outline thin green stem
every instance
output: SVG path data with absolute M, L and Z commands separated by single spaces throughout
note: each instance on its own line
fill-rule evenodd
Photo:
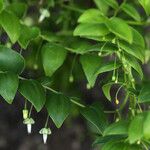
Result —
M 32 103 L 30 108 L 29 115 L 29 119 L 31 116 L 32 111 L 33 107 Z
M 49 119 L 49 115 L 48 115 L 46 120 L 45 125 L 44 127 L 47 128 Z

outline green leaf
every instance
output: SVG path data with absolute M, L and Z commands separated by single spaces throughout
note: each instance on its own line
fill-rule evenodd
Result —
M 24 67 L 25 64 L 24 59 L 21 55 L 14 51 L 4 46 L 0 45 L 0 71 L 6 72 L 5 71 L 13 72 L 19 74 L 23 71 Z
M 81 23 L 103 23 L 105 21 L 106 17 L 97 9 L 89 9 L 87 10 L 79 17 L 78 22 Z
M 108 123 L 106 119 L 106 117 L 104 113 L 100 103 L 96 102 L 98 103 L 94 103 L 93 105 L 86 107 L 82 109 L 81 110 L 81 114 L 90 122 L 97 128 L 100 134 L 103 133 L 103 132 L 106 127 Z
M 47 109 L 50 117 L 51 117 L 57 128 L 60 128 L 62 125 L 64 121 L 68 116 L 71 110 L 71 103 L 69 99 L 63 95 L 61 94 L 48 93 L 47 97 L 46 106 Z
M 3 9 L 3 0 L 0 0 L 0 13 Z
M 131 26 L 127 26 L 129 25 L 123 20 L 120 18 L 114 17 L 110 19 L 106 22 L 106 25 L 112 33 L 113 33 L 120 38 L 130 43 L 134 42 L 133 41 L 133 38 L 132 31 L 130 27 Z
M 133 43 L 140 46 L 140 47 L 145 48 L 145 42 L 143 37 L 138 31 L 133 28 L 130 29 L 132 29 L 133 39 Z
M 112 140 L 112 139 L 115 140 L 119 140 L 123 139 L 127 137 L 126 135 L 110 135 L 106 136 L 101 136 L 99 137 L 94 141 L 93 146 L 100 144 L 101 144 L 101 145 L 106 143 Z
M 105 84 L 102 88 L 104 94 L 109 101 L 111 101 L 111 99 L 110 90 L 112 86 L 114 83 L 113 82 Z
M 129 55 L 125 55 L 125 59 L 127 64 L 136 70 L 139 74 L 142 80 L 143 76 L 143 72 L 141 67 L 137 60 L 133 57 Z
M 141 4 L 145 11 L 147 15 L 150 15 L 150 0 L 139 0 L 140 5 Z
M 7 12 L 8 11 L 10 11 L 15 14 L 18 18 L 22 18 L 26 12 L 27 10 L 27 5 L 25 3 L 19 2 L 15 2 L 10 4 L 6 7 Z
M 18 39 L 20 35 L 20 26 L 19 19 L 12 13 L 8 12 L 4 10 L 4 12 L 3 10 L 0 14 L 0 24 L 6 32 L 7 33 L 9 37 L 13 44 L 14 43 L 18 40 Z
M 17 91 L 18 85 L 19 83 L 18 76 L 13 73 L 8 72 L 6 73 L 0 73 L 0 95 L 10 104 L 12 103 Z
M 108 28 L 103 24 L 81 24 L 79 25 L 78 25 L 74 31 L 74 36 L 104 36 L 108 34 L 109 32 Z
M 120 63 L 116 63 L 114 66 L 114 61 L 111 61 L 111 62 L 100 64 L 102 65 L 98 68 L 100 69 L 97 69 L 96 73 L 95 71 L 95 75 L 101 74 L 102 73 L 111 71 L 120 67 L 122 65 Z
M 150 138 L 150 112 L 146 112 L 144 121 L 143 125 L 143 129 L 144 137 L 149 140 Z
M 83 55 L 80 57 L 80 61 L 85 74 L 90 86 L 93 87 L 95 83 L 97 76 L 97 74 L 94 74 L 101 64 L 102 62 L 101 58 L 99 56 L 95 55 L 85 54 L 87 55 Z
M 118 4 L 116 0 L 100 0 L 104 2 L 109 6 L 115 9 L 119 8 L 118 7 Z
M 143 136 L 143 123 L 144 119 L 143 115 L 139 115 L 135 117 L 134 118 L 131 122 L 129 126 L 129 132 L 128 130 L 129 140 L 130 144 L 132 144 L 139 140 L 141 140 L 141 139 Z
M 108 10 L 108 5 L 104 2 L 106 1 L 98 0 L 94 0 L 94 2 L 99 9 L 100 9 L 103 14 L 106 14 Z
M 28 27 L 24 25 L 22 25 L 21 28 L 21 33 L 19 39 L 19 41 L 18 41 L 22 48 L 26 49 L 30 41 L 36 38 L 40 35 L 40 31 L 39 28 L 35 27 Z
M 139 46 L 134 44 L 130 44 L 124 41 L 120 41 L 119 44 L 121 48 L 129 54 L 130 54 L 135 57 L 137 58 L 142 62 L 144 62 L 144 49 L 143 48 Z
M 127 121 L 122 120 L 118 122 L 116 122 L 114 123 L 109 126 L 105 129 L 104 133 L 105 137 L 107 135 L 123 135 L 123 134 L 127 135 L 128 134 L 128 130 L 129 122 Z
M 42 109 L 44 105 L 46 100 L 45 93 L 44 89 L 40 83 L 35 80 L 31 80 L 32 79 L 28 80 L 21 80 L 19 86 L 19 91 L 27 100 L 31 102 L 37 111 L 38 112 Z
M 120 140 L 113 140 L 111 141 L 106 143 L 102 148 L 102 150 L 141 150 L 141 147 L 135 144 L 136 145 L 131 145 L 125 142 L 123 142 Z
M 50 43 L 45 44 L 42 48 L 42 60 L 45 73 L 48 76 L 52 76 L 52 75 L 63 63 L 66 57 L 67 53 L 66 49 L 63 47 L 62 46 Z
M 149 91 L 150 87 L 150 84 L 148 83 L 149 84 L 144 84 L 139 94 L 138 98 L 138 102 L 141 103 L 150 102 L 150 89 Z
M 141 21 L 141 18 L 137 10 L 130 4 L 124 3 L 121 7 L 124 12 L 137 21 Z

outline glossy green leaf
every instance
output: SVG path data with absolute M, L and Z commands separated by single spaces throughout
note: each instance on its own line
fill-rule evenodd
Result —
M 88 81 L 88 82 L 92 88 L 94 86 L 97 76 L 97 74 L 95 74 L 96 70 L 98 70 L 99 66 L 102 64 L 102 60 L 99 56 L 95 55 L 85 54 L 87 55 L 83 55 L 80 57 L 80 61 L 84 72 Z
M 137 10 L 130 4 L 124 3 L 121 7 L 122 10 L 131 17 L 137 21 L 140 21 L 141 19 L 141 18 Z
M 3 0 L 0 0 L 0 13 L 3 9 Z
M 47 44 L 45 44 L 42 48 L 42 52 L 41 50 L 42 56 L 42 60 L 45 73 L 48 76 L 52 76 L 55 71 L 62 65 L 66 57 L 67 53 L 66 49 L 63 47 L 62 46 L 50 43 Z
M 140 47 L 145 48 L 145 42 L 143 37 L 138 31 L 133 28 L 130 29 L 132 29 L 133 39 L 133 43 L 140 46 Z
M 141 139 L 143 136 L 143 123 L 144 119 L 143 115 L 139 115 L 135 117 L 134 118 L 131 122 L 129 126 L 129 131 L 128 132 L 129 138 L 129 142 L 132 144 L 139 140 L 141 140 Z
M 23 17 L 27 10 L 27 5 L 25 3 L 19 2 L 15 2 L 10 4 L 6 7 L 7 11 L 10 11 L 16 15 L 17 17 L 22 18 Z
M 118 122 L 116 122 L 107 127 L 104 132 L 104 135 L 123 135 L 123 134 L 127 135 L 128 134 L 128 130 L 129 122 L 127 121 L 122 120 Z
M 97 9 L 89 9 L 87 10 L 79 17 L 78 22 L 81 23 L 104 23 L 105 22 L 105 18 L 107 18 L 101 13 L 102 12 Z
M 150 87 L 150 84 L 148 83 L 149 84 L 144 84 L 139 94 L 138 98 L 138 102 L 141 103 L 150 102 L 150 89 L 149 91 Z
M 139 46 L 134 44 L 130 44 L 126 42 L 122 41 L 120 41 L 119 44 L 121 48 L 129 54 L 130 54 L 135 57 L 137 58 L 142 62 L 144 62 L 144 49 L 143 48 Z
M 18 76 L 13 73 L 8 72 L 6 73 L 0 73 L 0 95 L 10 104 L 12 103 L 17 91 L 18 86 L 19 82 Z
M 21 80 L 19 86 L 19 91 L 27 100 L 31 102 L 37 111 L 38 112 L 42 109 L 44 105 L 46 100 L 45 91 L 41 84 L 35 80 L 31 80 L 31 79 L 29 80 Z
M 57 128 L 60 128 L 62 125 L 64 121 L 68 116 L 71 110 L 71 103 L 69 99 L 63 95 L 61 94 L 48 93 L 47 97 L 46 106 L 48 112 L 50 117 L 51 117 Z
M 109 101 L 111 101 L 111 97 L 110 92 L 111 88 L 114 83 L 113 82 L 105 84 L 102 88 L 104 94 Z
M 101 144 L 99 145 L 101 145 L 106 143 L 112 140 L 112 139 L 117 141 L 118 140 L 124 139 L 128 136 L 124 135 L 110 135 L 106 136 L 101 136 L 96 139 L 93 144 L 93 146 Z
M 18 40 L 18 39 L 20 35 L 20 26 L 19 19 L 12 13 L 8 12 L 4 10 L 4 12 L 3 10 L 0 14 L 0 24 L 6 32 L 7 33 L 9 37 L 13 44 L 14 43 Z
M 150 15 L 150 0 L 139 0 L 140 5 L 141 4 L 145 11 L 147 15 Z
M 74 31 L 74 36 L 104 36 L 108 34 L 109 32 L 108 28 L 103 24 L 81 24 L 79 25 L 78 25 Z
M 40 35 L 40 31 L 39 28 L 35 27 L 28 27 L 24 25 L 21 25 L 21 33 L 19 39 L 19 41 L 18 41 L 22 48 L 26 49 L 30 41 L 36 38 Z
M 106 1 L 98 0 L 94 0 L 94 2 L 99 9 L 100 9 L 103 14 L 106 14 L 108 10 L 108 5 L 104 2 Z
M 106 25 L 112 33 L 113 33 L 120 38 L 130 43 L 134 42 L 133 41 L 133 38 L 132 31 L 130 27 L 131 26 L 127 26 L 129 25 L 123 20 L 120 18 L 114 17 L 110 19 L 106 22 Z
M 133 57 L 129 55 L 128 54 L 125 58 L 127 64 L 136 70 L 139 74 L 142 80 L 143 76 L 143 72 L 141 67 L 138 61 Z
M 116 63 L 114 66 L 114 61 L 111 61 L 107 63 L 103 63 L 99 68 L 98 70 L 97 68 L 97 72 L 96 70 L 95 75 L 101 74 L 102 73 L 111 71 L 120 67 L 122 65 L 120 63 Z
M 19 74 L 23 71 L 24 67 L 25 64 L 24 59 L 20 54 L 14 51 L 13 50 L 1 45 L 0 46 L 0 71 L 5 71 L 3 72 L 7 71 L 12 72 Z
M 96 102 L 98 103 L 94 103 L 93 105 L 86 107 L 82 109 L 81 110 L 81 114 L 90 122 L 96 127 L 100 134 L 103 133 L 103 132 L 106 127 L 108 123 L 106 117 L 100 104 L 101 103 Z

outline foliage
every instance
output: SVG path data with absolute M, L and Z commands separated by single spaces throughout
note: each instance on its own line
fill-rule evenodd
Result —
M 101 145 L 102 150 L 118 150 L 122 149 L 127 150 L 150 149 L 150 113 L 146 104 L 150 102 L 150 83 L 146 78 L 146 76 L 141 67 L 144 63 L 148 63 L 150 57 L 148 40 L 150 39 L 148 33 L 144 31 L 150 24 L 148 17 L 150 16 L 150 0 L 143 0 L 133 1 L 125 0 L 121 2 L 116 0 L 89 0 L 92 5 L 87 4 L 83 1 L 70 0 L 66 1 L 62 0 L 50 0 L 42 1 L 30 0 L 24 1 L 18 0 L 6 1 L 0 0 L 0 29 L 1 37 L 7 33 L 8 39 L 0 44 L 0 95 L 10 104 L 12 103 L 17 91 L 25 98 L 25 109 L 26 116 L 25 120 L 32 120 L 32 124 L 30 121 L 26 123 L 30 128 L 34 121 L 31 117 L 32 105 L 39 112 L 41 109 L 46 108 L 49 116 L 59 129 L 67 117 L 71 114 L 74 107 L 78 108 L 80 112 L 87 120 L 93 124 L 98 131 L 98 136 L 93 145 Z M 97 79 L 100 75 L 105 74 L 105 79 L 100 84 L 103 92 L 109 102 L 115 105 L 114 111 L 104 111 L 104 107 L 98 102 L 91 105 L 83 105 L 82 95 L 78 84 L 83 78 L 83 72 L 87 80 L 87 89 L 92 89 L 98 81 Z M 117 85 L 118 89 L 113 97 L 111 93 L 111 88 Z M 27 102 L 31 103 L 31 108 L 28 114 Z M 33 6 L 38 11 L 35 13 L 30 11 Z M 47 119 L 44 129 L 51 131 L 47 127 L 48 121 Z M 111 124 L 109 118 L 110 116 L 114 118 Z M 123 94 L 122 98 L 118 97 L 121 91 Z M 125 109 L 128 112 L 124 113 Z M 21 48 L 15 48 L 17 46 Z

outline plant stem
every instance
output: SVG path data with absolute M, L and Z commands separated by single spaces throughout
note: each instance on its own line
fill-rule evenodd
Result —
M 29 118 L 30 118 L 33 107 L 33 105 L 31 105 L 29 113 Z
M 45 124 L 45 126 L 43 127 L 47 128 L 48 123 L 49 119 L 49 115 L 48 114 Z

